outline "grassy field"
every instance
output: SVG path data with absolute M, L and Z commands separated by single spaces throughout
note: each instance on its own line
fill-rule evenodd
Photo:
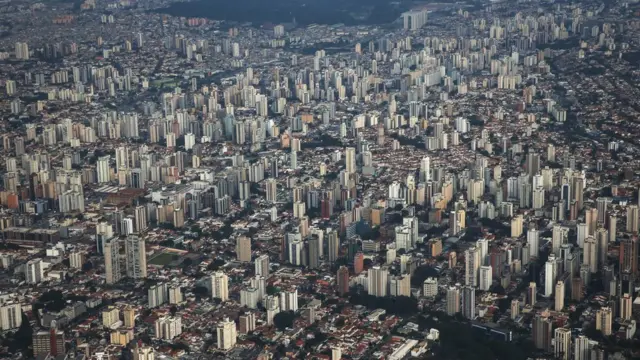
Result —
M 171 78 L 167 78 L 165 79 L 155 80 L 151 81 L 150 86 L 159 88 L 168 87 L 170 88 L 175 87 L 179 84 L 179 80 Z
M 158 265 L 162 266 L 170 264 L 173 260 L 173 258 L 174 254 L 163 252 L 154 257 L 148 261 L 149 264 L 154 265 Z

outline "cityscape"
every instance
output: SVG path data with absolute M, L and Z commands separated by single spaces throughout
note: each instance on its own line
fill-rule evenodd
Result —
M 640 358 L 640 239 L 640 105 L 640 3 L 631 1 L 506 0 L 445 2 L 422 1 L 200 0 L 3 0 L 0 12 L 0 359 L 76 360 L 245 359 L 361 360 L 376 359 L 494 360 L 499 359 L 619 360 Z

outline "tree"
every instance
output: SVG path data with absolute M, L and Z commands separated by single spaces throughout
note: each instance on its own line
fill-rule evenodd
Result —
M 417 310 L 417 300 L 414 298 L 404 296 L 390 297 L 376 297 L 371 295 L 356 293 L 358 292 L 351 292 L 349 299 L 349 303 L 357 305 L 362 305 L 370 309 L 383 308 L 387 313 L 400 316 L 404 316 L 414 314 Z
M 208 269 L 208 270 L 213 271 L 219 270 L 220 268 L 226 264 L 227 263 L 223 260 L 218 258 L 209 264 Z
M 208 294 L 208 290 L 206 287 L 202 286 L 195 286 L 192 290 L 193 294 L 198 298 L 200 297 L 207 296 Z
M 66 304 L 63 293 L 58 290 L 51 290 L 42 294 L 38 300 L 38 302 L 41 306 L 38 308 L 44 308 L 49 311 L 54 312 L 60 311 L 65 308 Z
M 287 328 L 292 328 L 295 317 L 295 313 L 292 311 L 284 311 L 275 315 L 273 319 L 274 324 L 278 330 L 283 331 Z
M 364 259 L 363 264 L 363 265 L 365 269 L 369 269 L 373 264 L 373 261 L 372 260 L 367 258 L 368 259 Z
M 434 268 L 428 265 L 423 265 L 416 268 L 416 269 L 411 277 L 411 284 L 413 287 L 417 287 L 421 288 L 425 280 L 430 277 L 438 277 L 438 272 Z
M 26 358 L 30 358 L 29 347 L 32 343 L 33 330 L 30 324 L 29 319 L 23 311 L 20 317 L 22 317 L 22 321 L 21 325 L 12 337 L 5 338 L 3 345 L 8 347 L 9 353 L 16 354 L 22 352 Z
M 266 293 L 269 295 L 274 295 L 278 293 L 279 293 L 279 289 L 276 287 L 272 285 L 268 285 L 266 288 Z
M 87 272 L 93 269 L 93 265 L 91 261 L 88 261 L 82 265 L 82 270 L 83 272 Z
M 495 293 L 499 295 L 504 295 L 506 294 L 506 290 L 504 288 L 501 284 L 492 285 L 489 291 L 493 293 Z
M 183 268 L 186 268 L 192 265 L 193 264 L 193 260 L 192 259 L 187 257 L 187 258 L 184 259 L 182 263 Z

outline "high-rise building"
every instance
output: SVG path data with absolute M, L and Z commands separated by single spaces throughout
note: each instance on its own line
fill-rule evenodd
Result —
M 529 286 L 527 290 L 527 304 L 533 307 L 536 304 L 537 287 L 535 282 L 530 282 Z
M 611 198 L 607 197 L 598 197 L 596 200 L 596 207 L 598 216 L 597 219 L 598 223 L 603 224 L 605 223 L 606 214 L 608 207 L 612 200 Z
M 471 319 L 475 319 L 475 288 L 470 286 L 464 286 L 462 290 L 462 315 L 466 318 Z
M 148 304 L 149 308 L 154 308 L 159 306 L 168 302 L 168 287 L 166 283 L 159 283 L 152 286 L 148 289 Z
M 529 249 L 529 256 L 532 257 L 538 257 L 539 249 L 540 246 L 539 241 L 539 231 L 536 229 L 529 229 L 527 233 L 527 241 Z
M 123 311 L 123 316 L 124 324 L 125 328 L 133 328 L 135 325 L 135 315 L 136 313 L 134 308 L 128 305 Z
M 159 339 L 167 340 L 171 340 L 178 336 L 182 333 L 182 321 L 180 317 L 169 316 L 165 316 L 156 320 L 155 325 L 155 337 Z
M 266 283 L 266 278 L 263 276 L 257 275 L 253 277 L 252 277 L 250 281 L 250 287 L 254 288 L 258 290 L 258 301 L 262 301 L 264 298 L 266 294 L 266 290 L 267 286 Z
M 628 237 L 620 240 L 619 260 L 620 266 L 620 274 L 626 273 L 634 275 L 637 275 L 638 269 L 638 241 L 636 237 Z
M 411 296 L 410 276 L 408 274 L 401 276 L 394 276 L 389 279 L 389 296 L 404 296 L 408 297 Z
M 639 220 L 640 214 L 638 206 L 639 205 L 628 205 L 627 208 L 626 231 L 632 233 L 636 233 L 638 232 L 639 224 L 640 218 Z
M 239 236 L 236 240 L 236 248 L 237 260 L 241 262 L 251 262 L 251 239 L 246 236 Z
M 568 231 L 563 227 L 558 225 L 554 225 L 552 229 L 552 253 L 558 255 L 560 248 L 565 242 L 567 235 Z M 581 247 L 580 240 L 578 241 Z M 578 224 L 578 226 L 580 225 L 582 224 Z M 586 225 L 585 228 L 586 230 Z
M 107 309 L 102 312 L 102 323 L 104 327 L 110 327 L 114 325 L 115 323 L 119 322 L 120 312 L 118 308 L 114 306 L 108 306 Z
M 65 347 L 65 336 L 63 331 L 57 329 L 54 323 L 49 331 L 40 331 L 33 335 L 33 351 L 35 357 L 50 355 L 55 357 L 61 355 L 65 355 L 66 352 Z
M 240 302 L 241 306 L 245 306 L 249 308 L 253 309 L 257 308 L 257 305 L 259 301 L 259 289 L 252 287 L 244 289 L 240 290 Z
M 239 317 L 239 325 L 238 329 L 240 333 L 245 334 L 247 334 L 255 330 L 256 324 L 256 320 L 255 313 L 250 312 L 244 314 Z
M 354 258 L 354 273 L 355 275 L 359 275 L 363 270 L 364 266 L 364 254 L 361 252 L 357 252 Z
M 29 260 L 26 264 L 25 272 L 26 284 L 38 284 L 43 281 L 44 277 L 44 271 L 42 259 L 35 259 Z
M 168 288 L 168 303 L 171 304 L 180 304 L 183 300 L 182 292 L 180 287 L 178 286 L 173 285 Z
M 0 329 L 4 331 L 16 329 L 20 327 L 22 323 L 22 309 L 20 303 L 8 303 L 0 305 Z
M 546 351 L 550 351 L 552 342 L 552 331 L 553 323 L 548 317 L 544 317 L 539 314 L 534 317 L 532 325 L 532 335 L 535 346 L 539 349 Z
M 511 308 L 510 306 L 511 312 L 511 319 L 515 320 L 520 314 L 520 304 L 518 299 L 513 299 L 511 303 Z
M 458 209 L 460 210 L 452 211 L 449 215 L 449 226 L 451 234 L 457 234 L 466 228 L 466 211 L 463 209 Z
M 590 236 L 585 239 L 584 243 L 583 254 L 583 264 L 588 265 L 591 273 L 596 273 L 598 270 L 598 248 L 595 237 Z
M 438 295 L 438 282 L 436 278 L 430 277 L 423 282 L 423 296 L 432 298 Z
M 342 349 L 339 347 L 332 347 L 331 350 L 331 360 L 341 360 L 342 358 Z
M 17 42 L 15 44 L 15 51 L 14 55 L 17 60 L 29 60 L 30 56 L 30 54 L 29 47 L 27 43 Z
M 563 281 L 559 281 L 556 283 L 555 292 L 555 311 L 560 311 L 564 308 L 565 292 L 565 285 Z
M 228 276 L 224 272 L 220 271 L 216 271 L 212 276 L 211 274 L 210 283 L 210 289 L 212 298 L 219 298 L 222 302 L 227 301 L 229 296 L 228 281 Z
M 478 285 L 478 270 L 480 266 L 480 255 L 477 248 L 474 246 L 465 251 L 465 285 L 475 287 Z
M 277 201 L 277 183 L 276 179 L 272 178 L 270 178 L 266 180 L 265 184 L 265 188 L 266 196 L 265 194 L 266 201 L 271 202 L 273 202 L 272 203 Z
M 594 346 L 597 345 L 597 342 L 589 339 L 589 338 L 583 335 L 576 336 L 574 347 L 574 360 L 591 360 L 591 351 Z
M 572 178 L 572 183 L 571 190 L 573 194 L 572 198 L 576 203 L 576 205 L 578 212 L 582 210 L 583 204 L 585 180 L 582 174 L 578 172 Z
M 255 260 L 255 274 L 266 278 L 269 274 L 269 256 L 266 254 L 265 254 L 258 256 Z
M 609 242 L 615 242 L 617 237 L 617 217 L 613 215 L 609 215 L 608 219 L 609 229 L 608 227 L 609 237 Z
M 216 329 L 217 335 L 217 347 L 222 350 L 227 350 L 232 349 L 236 345 L 237 339 L 237 332 L 236 325 L 234 321 L 229 320 L 229 318 L 226 318 L 218 324 Z
M 492 268 L 489 264 L 488 266 L 480 266 L 479 271 L 479 289 L 484 291 L 488 291 L 491 287 L 493 278 L 492 277 Z
M 379 297 L 383 297 L 387 296 L 388 276 L 388 270 L 386 267 L 374 266 L 368 270 L 368 294 Z
M 597 227 L 598 217 L 598 210 L 595 208 L 590 208 L 585 211 L 585 223 L 587 224 L 588 234 L 590 235 L 594 235 Z
M 607 230 L 603 228 L 598 228 L 595 233 L 595 237 L 597 246 L 597 257 L 598 267 L 603 266 L 607 264 L 608 249 L 609 241 L 609 235 Z
M 5 83 L 5 85 L 7 96 L 11 96 L 15 94 L 16 90 L 16 82 L 13 80 L 6 80 Z
M 117 239 L 113 238 L 104 244 L 104 252 L 105 268 L 106 284 L 112 284 L 117 283 L 122 277 L 120 265 L 120 259 L 119 250 L 120 246 Z
M 620 299 L 620 318 L 623 320 L 630 320 L 632 316 L 632 298 L 629 293 L 624 293 Z
M 126 267 L 127 276 L 134 279 L 147 278 L 146 246 L 144 238 L 133 236 L 128 236 L 125 241 Z
M 84 263 L 84 255 L 82 252 L 78 251 L 74 251 L 69 254 L 69 258 L 70 266 L 71 268 L 80 269 L 83 267 Z
M 544 296 L 549 297 L 553 294 L 555 282 L 557 275 L 557 262 L 555 257 L 552 253 L 545 264 L 545 283 Z
M 338 259 L 340 246 L 338 234 L 336 231 L 330 229 L 327 232 L 327 249 L 328 247 L 327 259 L 330 263 L 334 263 Z
M 111 170 L 109 164 L 110 160 L 110 156 L 106 155 L 106 156 L 99 157 L 96 163 L 97 179 L 98 183 L 107 183 L 111 181 Z
M 516 215 L 511 221 L 511 237 L 516 238 L 521 236 L 523 231 L 523 216 L 521 215 Z
M 155 355 L 153 347 L 149 346 L 139 347 L 137 343 L 136 343 L 135 347 L 131 350 L 132 352 L 133 360 L 155 360 Z
M 349 147 L 345 148 L 345 170 L 347 174 L 352 174 L 356 172 L 356 149 L 352 147 Z
M 460 312 L 460 291 L 458 286 L 450 286 L 447 290 L 447 298 L 446 296 L 447 304 L 447 314 L 452 316 L 459 312 Z
M 135 231 L 139 233 L 144 232 L 147 228 L 147 214 L 146 207 L 144 206 L 137 206 L 134 211 L 135 225 Z
M 280 310 L 283 311 L 294 311 L 294 312 L 298 310 L 298 296 L 297 287 L 292 289 L 286 290 L 280 292 Z
M 414 31 L 419 29 L 426 25 L 427 22 L 428 12 L 426 9 L 416 9 L 410 11 L 404 12 L 402 15 L 403 22 L 403 26 L 405 30 L 410 30 Z
M 611 308 L 607 307 L 603 307 L 596 311 L 596 329 L 601 331 L 603 335 L 608 336 L 612 334 L 612 319 L 613 317 Z
M 556 359 L 569 360 L 571 355 L 571 330 L 564 328 L 559 328 L 555 330 L 554 353 Z
M 307 264 L 310 269 L 316 269 L 319 267 L 320 263 L 319 248 L 320 246 L 318 237 L 312 236 L 307 242 L 307 252 L 308 262 Z M 357 257 L 353 260 L 357 260 Z
M 430 157 L 427 156 L 423 157 L 420 163 L 420 171 L 419 180 L 422 182 L 427 182 L 431 180 L 431 178 Z M 381 128 L 384 130 L 384 127 Z M 383 135 L 384 137 L 384 132 Z
M 338 269 L 337 276 L 337 285 L 338 293 L 342 296 L 349 292 L 349 271 L 347 267 L 346 266 L 342 266 Z
M 581 301 L 583 296 L 583 282 L 581 278 L 579 277 L 574 277 L 571 281 L 571 299 L 575 301 Z

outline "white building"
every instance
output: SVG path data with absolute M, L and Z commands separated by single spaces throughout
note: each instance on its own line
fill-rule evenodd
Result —
M 378 266 L 375 266 L 368 270 L 368 294 L 373 296 L 382 297 L 387 296 L 388 282 L 388 271 L 386 267 L 382 268 Z
M 479 270 L 479 279 L 480 277 L 479 285 L 479 289 L 484 291 L 488 291 L 490 288 L 492 284 L 492 267 L 490 266 L 481 266 Z
M 155 321 L 155 335 L 157 339 L 171 340 L 182 333 L 182 325 L 180 317 L 175 317 L 165 316 Z
M 544 297 L 548 297 L 552 295 L 554 290 L 557 268 L 557 263 L 554 255 L 552 254 L 548 257 L 548 261 L 545 264 L 545 282 Z
M 423 27 L 427 22 L 427 17 L 428 11 L 425 9 L 418 10 L 413 10 L 406 12 L 402 14 L 403 26 L 405 30 L 417 30 Z
M 480 254 L 477 248 L 475 246 L 465 251 L 465 286 L 471 286 L 476 287 L 478 284 L 478 270 L 480 266 Z
M 211 275 L 210 286 L 211 296 L 214 298 L 219 298 L 222 302 L 227 301 L 229 296 L 228 291 L 228 276 L 221 271 L 217 271 L 214 275 Z
M 257 308 L 257 305 L 259 301 L 260 296 L 258 288 L 249 287 L 251 288 L 242 289 L 240 292 L 240 300 L 241 306 L 245 306 L 249 308 L 253 309 Z
M 435 297 L 438 293 L 438 283 L 437 279 L 430 277 L 425 280 L 423 284 L 423 295 L 426 297 Z
M 3 304 L 0 308 L 0 329 L 4 331 L 15 329 L 19 328 L 22 323 L 22 311 L 20 303 L 10 303 L 8 304 Z
M 25 275 L 27 284 L 38 284 L 43 281 L 44 275 L 43 268 L 42 259 L 34 259 L 27 262 L 26 266 Z
M 146 246 L 145 239 L 135 236 L 128 236 L 125 241 L 126 265 L 127 276 L 133 279 L 147 278 Z
M 280 293 L 280 309 L 283 311 L 294 311 L 294 312 L 298 310 L 298 293 L 296 288 L 292 290 L 285 290 Z
M 148 304 L 149 308 L 154 308 L 159 306 L 168 302 L 168 288 L 166 283 L 160 283 L 150 287 L 148 291 Z
M 228 350 L 234 347 L 237 341 L 237 331 L 235 321 L 230 321 L 227 317 L 224 321 L 220 322 L 217 326 L 217 348 L 224 350 Z

